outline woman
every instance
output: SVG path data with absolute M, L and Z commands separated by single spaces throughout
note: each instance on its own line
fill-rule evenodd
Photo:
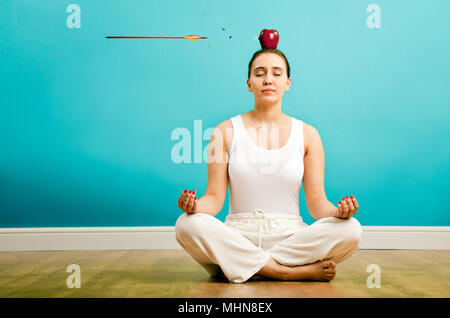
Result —
M 242 283 L 255 276 L 262 276 L 280 280 L 305 280 L 330 281 L 336 276 L 336 264 L 350 257 L 358 248 L 362 232 L 361 225 L 353 216 L 359 208 L 357 200 L 351 195 L 342 198 L 337 207 L 327 200 L 324 189 L 324 153 L 320 136 L 316 129 L 300 120 L 282 113 L 281 105 L 284 92 L 289 90 L 291 81 L 289 62 L 280 50 L 263 48 L 254 54 L 249 64 L 247 84 L 249 91 L 254 93 L 254 110 L 234 117 L 219 124 L 214 131 L 208 149 L 208 184 L 204 195 L 197 200 L 195 190 L 185 190 L 178 199 L 178 207 L 185 212 L 176 221 L 176 239 L 187 252 L 214 277 L 224 275 L 232 283 Z M 309 226 L 303 222 L 300 216 L 298 198 L 302 180 L 308 209 L 317 222 Z M 226 197 L 228 183 L 230 188 L 230 208 L 224 224 L 214 216 L 221 210 Z

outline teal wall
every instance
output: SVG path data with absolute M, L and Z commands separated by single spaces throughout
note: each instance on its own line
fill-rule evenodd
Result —
M 325 188 L 328 199 L 335 204 L 344 195 L 355 195 L 361 206 L 356 216 L 363 225 L 450 226 L 450 197 L 448 193 L 450 143 L 449 138 L 450 92 L 448 88 L 450 69 L 450 1 L 266 1 L 159 1 L 15 0 L 0 2 L 0 227 L 151 226 L 172 226 L 182 211 L 177 208 L 177 199 L 182 190 L 196 188 L 200 197 L 208 186 L 206 161 L 177 164 L 172 159 L 172 149 L 180 141 L 171 139 L 172 132 L 183 126 L 192 136 L 192 154 L 209 143 L 198 134 L 194 143 L 194 120 L 201 120 L 202 132 L 237 114 L 252 110 L 254 100 L 246 85 L 248 61 L 261 44 L 254 39 L 263 28 L 276 28 L 280 35 L 279 49 L 285 53 L 291 65 L 292 86 L 283 99 L 283 111 L 316 127 L 321 135 L 325 151 Z M 104 36 L 184 36 L 193 34 L 209 37 L 196 42 L 170 39 L 112 40 Z M 71 14 L 65 10 L 73 2 L 81 7 L 81 28 L 68 28 L 66 21 Z M 365 21 L 372 13 L 366 9 L 373 2 L 381 8 L 381 28 L 369 28 Z M 314 222 L 307 211 L 303 189 L 300 193 L 300 212 L 307 223 Z M 228 197 L 218 218 L 223 221 L 228 211 Z

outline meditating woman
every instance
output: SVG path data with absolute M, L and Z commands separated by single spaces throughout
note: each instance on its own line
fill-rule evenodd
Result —
M 362 231 L 360 223 L 353 217 L 360 206 L 353 195 L 343 197 L 336 207 L 327 199 L 324 188 L 324 151 L 319 133 L 315 128 L 299 119 L 287 115 L 282 112 L 282 97 L 290 87 L 291 81 L 289 64 L 284 54 L 277 49 L 262 48 L 254 54 L 249 64 L 247 84 L 254 97 L 254 109 L 233 117 L 221 123 L 215 128 L 208 146 L 208 184 L 204 195 L 197 199 L 195 190 L 184 190 L 178 198 L 178 206 L 183 212 L 176 222 L 176 240 L 212 277 L 222 277 L 233 283 L 242 283 L 253 277 L 267 277 L 279 280 L 299 280 L 330 281 L 336 276 L 336 264 L 350 257 L 358 248 Z M 303 180 L 307 209 L 316 221 L 311 226 L 303 222 L 299 209 L 299 192 Z M 224 223 L 215 217 L 222 209 L 229 185 L 229 212 Z

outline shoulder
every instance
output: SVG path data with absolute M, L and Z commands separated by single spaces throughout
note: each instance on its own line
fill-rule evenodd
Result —
M 307 136 L 312 137 L 317 136 L 315 137 L 319 136 L 319 133 L 317 129 L 313 126 L 305 122 L 303 122 L 303 131 L 305 135 L 305 137 Z
M 220 130 L 225 130 L 227 128 L 232 128 L 232 124 L 231 119 L 232 118 L 228 119 L 224 121 L 223 121 L 217 125 L 217 128 L 222 129 Z
M 320 135 L 318 131 L 314 126 L 307 123 L 303 122 L 303 136 L 304 140 L 305 154 L 307 153 L 308 149 L 312 146 L 319 144 L 321 141 Z
M 230 144 L 231 146 L 231 141 L 233 137 L 233 127 L 231 119 L 232 118 L 225 120 L 220 123 L 217 125 L 215 130 L 220 133 L 221 139 L 224 143 L 226 145 L 226 149 L 229 149 Z
M 231 134 L 232 134 L 233 127 L 231 119 L 226 119 L 228 120 L 223 121 L 217 125 L 216 129 L 219 129 L 224 137 L 226 137 Z

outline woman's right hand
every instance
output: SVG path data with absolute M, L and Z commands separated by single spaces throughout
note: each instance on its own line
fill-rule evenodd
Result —
M 190 191 L 192 190 L 184 190 L 181 194 L 178 200 L 178 207 L 182 210 L 187 213 L 197 213 L 198 209 L 198 204 L 197 199 L 195 194 L 196 190 Z

